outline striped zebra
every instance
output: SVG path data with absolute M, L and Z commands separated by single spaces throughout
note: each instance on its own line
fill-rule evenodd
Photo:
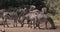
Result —
M 13 26 L 16 27 L 17 27 L 17 21 L 21 23 L 21 28 L 22 26 L 22 21 L 20 21 L 20 18 L 24 16 L 24 15 L 28 13 L 26 9 L 27 8 L 21 9 L 20 8 L 18 9 L 14 12 L 4 12 L 3 15 L 4 24 L 3 22 L 5 28 L 5 24 L 9 27 L 7 23 L 7 19 L 11 19 L 10 18 L 14 20 L 14 22 Z
M 16 27 L 17 27 L 17 26 L 18 14 L 15 12 L 4 12 L 3 15 L 3 20 L 4 20 L 3 24 L 4 28 L 6 24 L 8 28 L 9 27 L 7 23 L 7 19 L 11 19 L 10 18 L 14 20 L 14 22 L 13 26 Z
M 56 28 L 53 20 L 51 17 L 45 14 L 40 13 L 38 14 L 37 15 L 37 19 L 35 23 L 36 23 L 36 27 L 33 28 L 40 27 L 40 25 L 39 24 L 44 22 L 45 23 L 45 27 L 47 30 L 47 23 L 49 22 L 51 25 L 51 29 L 55 29 Z

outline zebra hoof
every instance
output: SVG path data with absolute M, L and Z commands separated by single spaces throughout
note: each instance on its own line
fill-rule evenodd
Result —
M 32 28 L 31 26 L 30 28 Z
M 5 30 L 3 29 L 0 31 L 5 32 Z
M 0 30 L 0 32 L 5 32 L 5 30 Z
M 44 28 L 47 29 L 49 28 Z
M 16 25 L 15 27 L 17 27 Z
M 29 25 L 28 28 L 30 27 Z
M 4 28 L 6 27 L 4 26 L 3 26 Z
M 22 25 L 21 27 L 23 27 Z
M 4 28 L 6 27 L 4 26 L 3 26 Z
M 40 27 L 37 28 L 42 29 Z
M 9 27 L 8 25 L 7 27 Z
M 9 27 L 8 26 L 8 28 L 9 28 Z
M 51 27 L 53 28 L 49 28 L 52 29 L 57 29 L 55 27 Z
M 33 28 L 36 29 L 36 27 Z
M 15 27 L 14 25 L 13 27 Z

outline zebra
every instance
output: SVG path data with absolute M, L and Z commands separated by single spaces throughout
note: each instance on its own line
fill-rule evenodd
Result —
M 7 19 L 11 19 L 10 18 L 14 20 L 14 22 L 13 26 L 16 27 L 17 27 L 17 21 L 21 23 L 21 28 L 22 26 L 22 21 L 20 21 L 20 18 L 24 16 L 24 15 L 28 13 L 26 9 L 27 8 L 22 9 L 18 9 L 14 12 L 15 11 L 11 12 L 4 12 L 3 15 L 4 24 L 3 22 L 5 28 L 5 22 L 8 28 L 9 27 L 7 23 Z
M 39 26 L 40 22 L 41 22 L 45 22 L 45 24 L 47 29 L 47 23 L 48 21 L 51 25 L 52 29 L 55 29 L 55 25 L 52 18 L 50 17 L 46 14 L 45 15 L 43 11 L 39 12 L 38 11 L 40 10 L 34 11 L 36 10 L 32 10 L 32 12 L 28 12 L 30 13 L 26 14 L 25 19 L 29 20 L 27 21 L 28 25 L 28 27 L 32 25 L 28 23 L 31 23 L 32 20 L 34 24 L 34 28 L 38 27 L 40 30 L 40 24 Z M 42 14 L 42 12 L 43 12 L 43 13 Z M 44 20 L 45 21 L 43 21 L 43 20 Z
M 34 26 L 34 30 L 37 27 L 40 29 L 40 24 L 41 22 L 45 22 L 45 28 L 47 29 L 47 23 L 49 22 L 51 24 L 51 27 L 52 29 L 55 29 L 55 25 L 53 19 L 47 15 L 45 14 L 41 14 L 41 13 L 30 13 L 25 15 L 25 17 L 23 18 L 24 20 L 23 21 L 24 21 L 25 19 L 27 19 L 28 27 L 33 27 L 31 25 L 33 25 Z M 32 21 L 33 21 L 33 24 L 32 24 Z M 26 18 L 24 19 L 24 18 Z
M 29 10 L 28 9 L 29 13 L 25 14 L 23 18 L 22 23 L 24 23 L 25 18 L 26 19 L 28 24 L 28 27 L 30 27 L 32 23 L 32 21 L 36 21 L 34 20 L 36 17 L 36 13 L 37 15 L 39 10 L 34 8 L 37 8 L 33 5 L 32 4 Z M 21 25 L 23 26 L 25 24 Z M 31 24 L 30 25 L 30 23 L 31 23 Z
M 2 17 L 3 13 L 7 10 L 4 9 L 1 9 L 0 12 L 0 17 Z
M 42 6 L 41 13 L 46 14 L 48 13 L 49 8 L 45 6 L 43 8 Z
M 16 27 L 17 27 L 17 26 L 18 14 L 15 12 L 4 12 L 3 15 L 3 20 L 4 20 L 3 24 L 4 28 L 6 24 L 8 28 L 9 27 L 7 23 L 7 19 L 11 19 L 10 18 L 14 20 L 14 22 L 13 26 Z
M 33 27 L 31 26 L 32 25 L 32 21 L 35 21 L 35 18 L 36 18 L 36 13 L 29 13 L 27 14 L 23 17 L 23 22 L 24 20 L 27 20 L 28 27 Z M 23 23 L 24 23 L 24 22 Z M 24 25 L 24 24 L 23 24 Z
M 40 25 L 38 25 L 42 22 L 45 22 L 45 27 L 47 30 L 47 23 L 49 22 L 51 24 L 51 28 L 54 29 L 55 29 L 55 25 L 53 19 L 50 17 L 48 15 L 39 13 L 38 15 L 37 13 L 37 18 L 35 19 L 37 19 L 35 23 L 37 25 L 33 28 L 39 27 L 40 30 Z
M 23 22 L 24 19 L 24 16 L 29 13 L 29 10 L 26 8 L 18 8 L 20 9 L 16 9 L 18 10 L 16 11 L 18 15 L 18 22 L 21 23 L 21 27 L 23 27 L 24 22 L 23 24 L 24 20 Z M 19 18 L 23 17 L 23 19 L 22 20 Z

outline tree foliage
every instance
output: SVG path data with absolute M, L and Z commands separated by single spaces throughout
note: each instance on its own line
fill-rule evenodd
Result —
M 51 17 L 55 20 L 60 20 L 60 0 L 49 0 L 47 5 L 49 5 L 46 7 L 49 7 L 49 12 L 51 15 L 49 16 L 54 15 Z
M 27 5 L 35 5 L 38 9 L 42 10 L 40 9 L 45 6 L 50 9 L 48 11 L 48 12 L 53 15 L 57 15 L 56 18 L 57 16 L 59 20 L 60 18 L 59 19 L 58 14 L 60 17 L 60 0 L 0 0 L 0 9 L 4 9 L 2 8 L 6 9 L 10 8 L 9 9 L 13 7 L 25 7 Z
M 0 8 L 6 8 L 13 7 L 17 7 L 27 5 L 33 5 L 37 6 L 38 9 L 42 9 L 40 8 L 44 6 L 44 2 L 43 1 L 45 0 L 0 0 Z

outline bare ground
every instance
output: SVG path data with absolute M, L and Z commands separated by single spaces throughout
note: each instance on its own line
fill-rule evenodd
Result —
M 1 24 L 0 26 L 0 30 L 3 29 L 7 32 L 60 32 L 60 22 L 55 22 L 56 28 L 56 29 L 46 29 L 44 28 L 44 24 L 41 25 L 41 28 L 43 29 L 40 29 L 36 28 L 38 29 L 28 28 L 26 23 L 24 26 L 25 27 L 20 27 L 20 24 L 18 24 L 18 27 L 13 27 L 12 22 L 13 24 L 13 20 L 8 20 L 10 24 L 9 25 L 10 27 L 9 28 L 7 27 L 4 28 Z M 50 24 L 48 24 L 48 28 L 50 27 Z M 2 21 L 1 18 L 0 20 Z

